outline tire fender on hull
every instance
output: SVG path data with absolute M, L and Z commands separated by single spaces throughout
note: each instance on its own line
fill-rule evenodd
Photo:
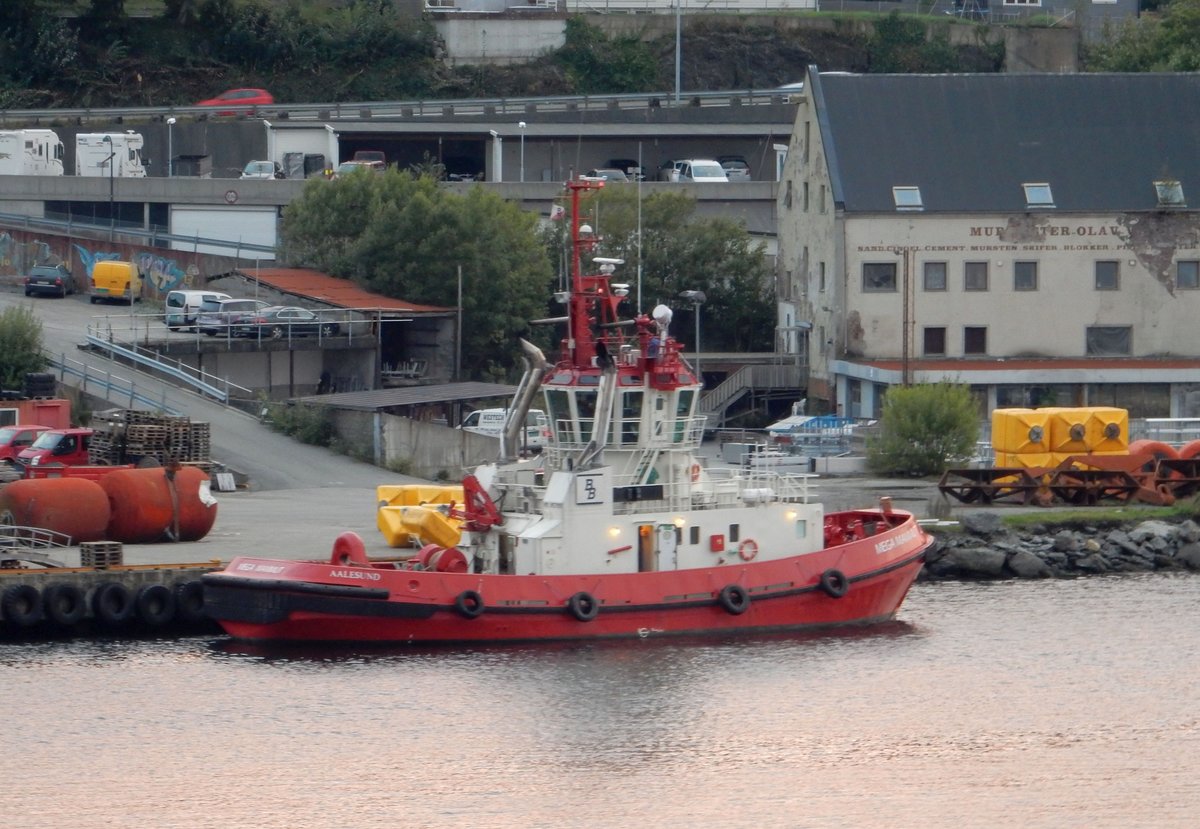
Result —
M 596 618 L 599 612 L 599 603 L 589 592 L 581 591 L 572 595 L 567 602 L 567 608 L 570 614 L 579 621 L 583 622 L 590 621 Z
M 750 608 L 751 601 L 748 591 L 740 585 L 732 584 L 722 588 L 718 596 L 719 603 L 730 615 L 740 615 Z
M 474 619 L 479 617 L 483 612 L 485 608 L 484 600 L 479 592 L 474 590 L 469 589 L 463 591 L 456 597 L 454 605 L 457 612 L 466 619 Z
M 824 571 L 820 576 L 819 585 L 822 591 L 832 598 L 840 598 L 846 595 L 849 589 L 849 580 L 842 571 L 832 568 Z

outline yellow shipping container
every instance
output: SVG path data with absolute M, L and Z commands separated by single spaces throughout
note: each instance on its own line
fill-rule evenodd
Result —
M 1041 454 L 1049 452 L 1048 433 L 1049 414 L 1041 410 L 1014 408 L 1010 409 L 995 409 L 992 413 L 992 446 L 994 454 Z

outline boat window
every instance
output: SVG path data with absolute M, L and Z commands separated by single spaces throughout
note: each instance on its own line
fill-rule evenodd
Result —
M 595 374 L 581 374 L 578 379 L 579 385 L 595 386 L 599 384 L 600 376 Z
M 795 522 L 796 538 L 803 539 L 807 537 L 807 519 L 800 519 Z
M 557 440 L 568 441 L 574 439 L 573 429 L 571 429 L 571 417 L 569 396 L 568 392 L 559 390 L 547 390 L 545 394 L 552 429 Z
M 736 543 L 740 541 L 740 524 L 730 524 L 729 527 L 728 538 L 730 543 Z
M 578 391 L 576 395 L 576 404 L 577 408 L 580 434 L 580 440 L 586 442 L 591 439 L 596 407 L 596 392 L 586 391 Z
M 547 382 L 554 384 L 568 385 L 572 383 L 573 376 L 571 372 L 558 372 Z
M 635 444 L 638 439 L 642 409 L 643 395 L 642 391 L 623 393 L 623 403 L 621 411 L 621 442 L 625 444 Z
M 625 374 L 620 376 L 619 381 L 619 385 L 626 386 L 638 386 L 642 385 L 642 375 L 637 375 Z
M 699 544 L 700 540 L 700 529 L 698 525 L 694 525 L 689 528 L 689 544 L 694 545 Z
M 682 390 L 678 393 L 676 411 L 674 442 L 681 442 L 684 438 L 691 413 L 694 396 L 694 390 Z

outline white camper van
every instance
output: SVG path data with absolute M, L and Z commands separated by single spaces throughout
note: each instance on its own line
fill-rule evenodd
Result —
M 141 151 L 144 144 L 143 135 L 132 132 L 120 133 L 105 133 L 77 134 L 75 175 L 86 177 L 145 177 L 146 173 L 141 160 Z
M 63 160 L 64 154 L 64 145 L 54 131 L 47 129 L 25 129 L 21 130 L 0 131 L 0 175 L 40 175 L 60 176 L 64 174 Z
M 502 435 L 509 410 L 496 408 L 474 411 L 467 415 L 459 428 L 463 430 L 498 438 Z M 540 450 L 548 444 L 550 434 L 549 422 L 543 410 L 530 409 L 526 415 L 526 427 L 520 439 L 522 447 Z

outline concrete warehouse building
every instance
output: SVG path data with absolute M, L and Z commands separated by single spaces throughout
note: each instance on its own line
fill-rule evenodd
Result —
M 1187 205 L 1200 199 L 1200 76 L 1193 74 L 977 75 L 909 76 L 824 74 L 810 67 L 778 194 L 780 327 L 797 332 L 787 345 L 808 356 L 810 396 L 849 416 L 877 416 L 889 386 L 950 380 L 972 386 L 986 412 L 998 407 L 1112 405 L 1127 408 L 1133 417 L 1200 417 L 1200 213 Z

